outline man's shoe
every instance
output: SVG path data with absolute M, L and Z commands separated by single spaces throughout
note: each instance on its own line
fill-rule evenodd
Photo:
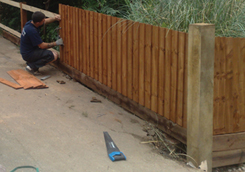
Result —
M 40 71 L 39 73 L 39 70 L 34 71 L 30 66 L 26 66 L 25 70 L 26 68 L 26 72 L 27 71 L 31 74 L 36 75 L 34 76 L 41 75 Z

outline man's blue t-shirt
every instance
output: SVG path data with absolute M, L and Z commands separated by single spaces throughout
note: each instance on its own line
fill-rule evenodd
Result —
M 40 28 L 36 28 L 31 22 L 32 21 L 28 21 L 25 25 L 23 29 L 21 34 L 20 51 L 24 59 L 27 59 L 31 57 L 34 50 L 38 48 L 38 45 L 42 43 L 43 42 L 39 34 Z

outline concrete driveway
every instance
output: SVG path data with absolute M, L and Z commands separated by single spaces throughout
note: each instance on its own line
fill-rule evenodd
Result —
M 6 171 L 10 171 L 18 166 L 29 165 L 38 167 L 41 172 L 102 172 L 107 171 L 136 172 L 140 171 L 147 172 L 188 172 L 201 171 L 186 166 L 185 164 L 164 157 L 155 151 L 154 147 L 148 144 L 140 144 L 141 140 L 147 135 L 142 129 L 145 122 L 121 108 L 77 82 L 71 80 L 59 70 L 51 66 L 45 66 L 39 70 L 45 75 L 51 75 L 50 79 L 43 81 L 50 87 L 46 89 L 31 89 L 27 90 L 21 89 L 17 90 L 0 83 L 0 164 L 6 167 Z M 18 47 L 0 36 L 0 77 L 15 82 L 6 72 L 15 69 L 24 69 L 25 64 L 21 57 Z M 104 140 L 103 131 L 107 131 L 119 148 L 127 157 L 127 161 L 112 162 L 108 157 Z M 103 103 L 91 103 L 92 96 L 98 98 Z M 62 80 L 66 84 L 60 84 L 55 81 Z M 19 171 L 35 171 L 33 170 L 16 170 Z

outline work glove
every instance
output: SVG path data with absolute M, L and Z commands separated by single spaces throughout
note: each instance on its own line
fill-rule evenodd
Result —
M 61 45 L 65 45 L 63 43 L 63 39 L 61 38 L 57 40 L 56 39 L 56 44 L 57 46 Z

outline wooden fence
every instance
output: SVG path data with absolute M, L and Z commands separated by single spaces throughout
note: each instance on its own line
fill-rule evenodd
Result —
M 163 28 L 122 19 L 106 15 L 80 9 L 64 5 L 60 5 L 60 12 L 62 19 L 60 24 L 61 28 L 61 37 L 64 38 L 64 46 L 61 50 L 61 61 L 71 66 L 90 77 L 109 87 L 145 107 L 168 119 L 182 127 L 187 128 L 186 120 L 187 116 L 186 112 L 187 90 L 187 54 L 188 34 Z M 244 66 L 245 62 L 245 39 L 237 38 L 226 38 L 216 37 L 215 44 L 215 68 L 214 91 L 214 134 L 233 133 L 245 131 L 245 95 L 245 84 L 244 80 L 245 74 Z
M 61 37 L 64 38 L 64 46 L 61 50 L 61 61 L 73 67 L 127 97 L 174 122 L 181 126 L 186 127 L 186 81 L 186 73 L 187 43 L 187 34 L 150 25 L 135 22 L 80 9 L 64 5 L 60 5 L 60 13 L 62 18 L 61 25 Z

